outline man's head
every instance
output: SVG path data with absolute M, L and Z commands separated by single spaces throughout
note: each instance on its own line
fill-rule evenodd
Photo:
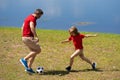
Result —
M 43 11 L 40 9 L 36 9 L 34 13 L 36 18 L 38 19 L 39 18 L 43 15 Z

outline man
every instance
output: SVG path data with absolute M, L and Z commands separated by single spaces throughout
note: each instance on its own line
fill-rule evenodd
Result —
M 22 27 L 22 40 L 25 45 L 30 49 L 30 53 L 26 56 L 25 57 L 20 59 L 20 61 L 25 68 L 25 71 L 31 73 L 35 73 L 32 68 L 31 68 L 35 58 L 37 54 L 38 54 L 42 51 L 41 50 L 39 43 L 38 45 L 39 39 L 36 32 L 36 20 L 40 18 L 43 14 L 43 11 L 40 9 L 36 9 L 34 13 L 30 15 L 25 19 L 23 24 Z

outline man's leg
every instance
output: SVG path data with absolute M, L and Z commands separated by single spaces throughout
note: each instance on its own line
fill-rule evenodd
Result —
M 35 58 L 37 54 L 38 53 L 32 52 L 30 52 L 25 58 L 27 61 L 28 59 L 28 68 L 24 71 L 27 71 L 29 73 L 35 73 L 32 68 L 31 68 Z
M 35 58 L 37 54 L 29 58 L 28 67 L 29 68 L 31 68 Z
M 31 67 L 37 54 L 41 52 L 41 49 L 38 43 L 34 42 L 33 39 L 26 39 L 22 38 L 25 40 L 23 40 L 26 45 L 30 50 L 31 52 L 25 57 L 21 59 L 20 60 L 20 61 L 23 65 L 25 68 L 27 72 L 34 73 L 34 72 Z M 27 64 L 27 62 L 28 62 L 28 63 Z
M 31 67 L 28 65 L 29 63 L 29 59 L 32 58 L 30 61 L 31 62 L 33 63 L 34 59 L 36 55 L 36 53 L 35 52 L 31 52 L 25 57 L 20 59 L 20 61 L 25 68 L 26 69 Z
M 28 61 L 29 59 L 30 58 L 37 55 L 36 54 L 35 52 L 31 52 L 25 57 L 23 58 Z

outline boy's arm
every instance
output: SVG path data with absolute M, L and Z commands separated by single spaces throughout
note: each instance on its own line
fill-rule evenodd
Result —
M 71 41 L 68 39 L 65 40 L 60 43 L 66 43 Z
M 85 36 L 86 38 L 91 37 L 96 37 L 98 35 L 96 34 L 86 34 Z

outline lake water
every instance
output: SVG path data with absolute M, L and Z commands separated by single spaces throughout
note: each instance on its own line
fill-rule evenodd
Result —
M 36 8 L 40 8 L 44 11 L 44 15 L 36 22 L 38 23 L 37 26 L 38 28 L 47 29 L 67 30 L 70 26 L 74 25 L 81 31 L 95 32 L 114 33 L 120 34 L 120 0 L 16 0 L 18 1 L 12 0 L 0 0 L 0 26 L 6 26 L 21 27 L 22 24 L 25 17 L 30 14 L 33 13 Z

